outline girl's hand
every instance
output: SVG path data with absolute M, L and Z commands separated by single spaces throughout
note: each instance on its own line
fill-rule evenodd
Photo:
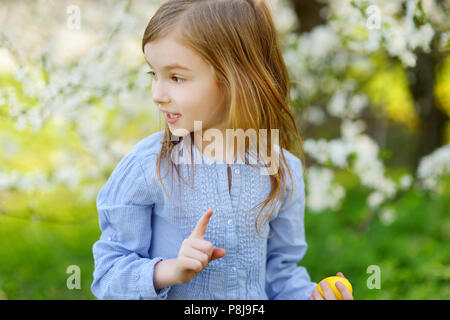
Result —
M 195 275 L 203 270 L 212 261 L 225 256 L 226 252 L 224 248 L 213 248 L 213 244 L 209 241 L 204 240 L 204 236 L 211 216 L 213 211 L 209 208 L 199 220 L 195 228 L 189 237 L 183 240 L 182 244 L 175 262 L 174 277 L 176 279 L 176 283 L 184 284 L 189 282 Z
M 313 291 L 311 296 L 309 300 L 338 300 L 336 296 L 331 289 L 326 281 L 324 281 L 320 283 L 320 284 L 325 297 L 325 299 L 324 299 L 320 293 L 317 289 L 317 288 Z M 353 296 L 343 283 L 339 282 L 336 282 L 336 286 L 343 298 L 343 300 L 354 300 Z M 337 276 L 345 278 L 343 274 L 339 272 L 335 275 Z

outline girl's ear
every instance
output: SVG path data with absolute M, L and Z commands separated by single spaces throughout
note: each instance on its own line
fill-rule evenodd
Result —
M 225 91 L 226 89 L 226 87 L 219 77 L 218 78 L 216 74 L 214 74 L 214 79 L 215 77 L 216 84 L 221 90 Z

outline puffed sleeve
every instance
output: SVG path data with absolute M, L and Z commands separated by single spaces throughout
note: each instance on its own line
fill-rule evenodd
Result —
M 157 262 L 162 261 L 163 257 L 149 258 L 152 232 L 151 225 L 152 214 L 155 201 L 154 192 L 146 180 L 141 162 L 136 153 L 132 151 L 121 160 L 114 170 L 106 183 L 99 192 L 96 202 L 99 218 L 99 225 L 102 232 L 100 238 L 93 246 L 93 253 L 95 266 L 91 288 L 92 293 L 99 299 L 166 299 L 171 286 L 155 290 L 153 282 L 154 267 Z
M 302 266 L 297 266 L 297 264 L 304 256 L 307 250 L 307 244 L 305 240 L 304 215 L 305 203 L 305 184 L 304 186 L 302 163 L 296 157 L 292 168 L 290 167 L 294 182 L 294 189 L 292 192 L 288 173 L 286 173 L 288 183 L 286 195 L 284 199 L 280 210 L 277 216 L 269 222 L 272 236 L 268 241 L 267 252 L 266 275 L 266 290 L 269 300 L 305 300 L 309 299 L 317 283 L 312 282 L 306 269 Z M 289 200 L 289 192 L 293 194 Z

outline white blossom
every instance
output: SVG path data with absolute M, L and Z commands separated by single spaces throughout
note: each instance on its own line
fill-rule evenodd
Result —
M 365 128 L 365 123 L 361 120 L 353 121 L 347 120 L 343 120 L 341 126 L 341 134 L 343 139 L 349 142 L 356 140 L 364 130 Z M 373 146 L 373 148 L 378 148 L 375 146 Z
M 341 91 L 337 91 L 330 100 L 327 106 L 327 108 L 330 114 L 335 116 L 338 117 L 343 117 L 345 116 L 345 112 L 347 100 L 347 96 L 346 92 Z
M 413 178 L 410 174 L 406 174 L 402 176 L 400 180 L 400 186 L 402 190 L 409 188 L 413 182 Z
M 380 213 L 380 217 L 381 221 L 383 224 L 388 226 L 389 225 L 395 220 L 395 210 L 391 208 L 383 208 Z
M 268 5 L 271 6 L 274 14 L 274 18 L 277 31 L 281 33 L 286 33 L 290 31 L 299 24 L 296 16 L 292 8 L 290 7 L 288 2 L 284 0 L 271 0 Z
M 313 29 L 312 31 L 301 36 L 299 43 L 301 46 L 302 50 L 308 50 L 308 54 L 311 63 L 319 63 L 320 59 L 324 58 L 329 52 L 333 50 L 340 45 L 339 38 L 333 29 L 326 25 L 322 25 Z
M 70 187 L 70 188 L 74 188 L 78 185 L 80 178 L 81 180 L 80 171 L 75 167 L 63 167 L 57 169 L 54 174 L 54 180 L 55 182 L 64 184 Z
M 430 43 L 435 33 L 433 29 L 430 24 L 427 24 L 420 26 L 419 29 L 414 29 L 414 32 L 410 35 L 409 40 L 409 47 L 412 49 L 416 49 L 414 48 L 420 47 L 424 49 L 424 51 L 429 52 L 430 48 Z
M 440 188 L 438 184 L 439 178 L 444 176 L 450 174 L 450 144 L 447 144 L 422 159 L 419 164 L 417 172 L 418 177 L 423 180 L 423 184 L 426 189 L 437 190 Z
M 325 120 L 325 114 L 323 110 L 316 106 L 310 106 L 306 111 L 304 115 L 306 121 L 307 121 L 312 124 L 317 125 L 318 125 L 322 124 Z
M 329 157 L 334 165 L 338 167 L 343 168 L 347 167 L 347 159 L 349 155 L 353 150 L 353 148 L 346 142 L 340 139 L 334 139 L 330 141 L 328 145 L 328 149 Z
M 307 170 L 308 189 L 306 202 L 309 208 L 314 212 L 319 212 L 329 208 L 338 209 L 341 198 L 345 196 L 345 191 L 340 185 L 332 185 L 332 182 L 334 174 L 331 170 L 324 168 L 312 167 Z
M 378 207 L 382 204 L 385 199 L 384 195 L 380 192 L 376 191 L 372 193 L 371 193 L 368 198 L 367 201 L 368 204 L 371 209 L 374 209 Z

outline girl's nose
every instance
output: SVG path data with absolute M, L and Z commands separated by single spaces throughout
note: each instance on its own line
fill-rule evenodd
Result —
M 170 99 L 162 83 L 158 81 L 153 81 L 152 86 L 152 97 L 155 103 L 158 104 L 164 104 L 169 103 Z

